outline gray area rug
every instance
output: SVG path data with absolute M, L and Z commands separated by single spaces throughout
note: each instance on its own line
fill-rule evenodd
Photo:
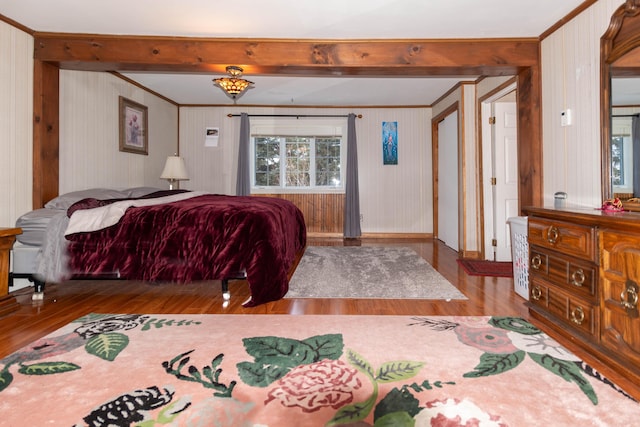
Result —
M 404 299 L 468 299 L 429 264 L 412 249 L 406 247 L 308 246 L 289 283 L 289 291 L 284 298 L 323 298 Z

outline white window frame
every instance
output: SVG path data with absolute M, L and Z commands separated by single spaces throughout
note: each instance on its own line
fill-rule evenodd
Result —
M 345 193 L 344 185 L 346 173 L 346 119 L 324 118 L 301 118 L 293 120 L 272 118 L 268 119 L 252 119 L 251 124 L 250 164 L 251 182 L 251 194 L 288 193 Z M 310 187 L 264 186 L 255 186 L 255 136 L 273 136 L 284 137 L 288 136 L 309 137 L 341 137 L 340 152 L 340 186 L 315 186 L 314 179 Z M 315 176 L 315 142 L 311 146 L 312 157 L 309 171 Z M 286 184 L 284 167 L 280 169 L 280 182 Z M 280 148 L 281 158 L 281 163 L 284 162 L 285 147 L 282 143 Z

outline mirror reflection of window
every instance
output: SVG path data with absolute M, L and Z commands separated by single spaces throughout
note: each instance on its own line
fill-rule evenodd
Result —
M 612 135 L 612 144 L 611 148 L 612 156 L 612 181 L 614 186 L 621 186 L 624 182 L 624 169 L 623 165 L 624 163 L 623 136 L 619 135 Z
M 632 126 L 632 117 L 613 117 L 612 124 L 611 156 L 612 178 L 612 182 L 614 193 L 633 194 L 633 149 Z

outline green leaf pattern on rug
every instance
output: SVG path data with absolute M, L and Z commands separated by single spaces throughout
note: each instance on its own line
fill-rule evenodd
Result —
M 591 400 L 594 405 L 597 405 L 598 399 L 594 390 L 590 383 L 583 377 L 581 369 L 573 362 L 557 359 L 549 355 L 530 353 L 530 357 L 541 366 L 553 373 L 563 378 L 567 381 L 576 383 L 585 394 Z
M 120 333 L 109 333 L 105 334 L 96 335 L 90 338 L 85 346 L 87 353 L 98 357 L 107 361 L 114 361 L 119 354 L 126 348 L 129 343 L 129 338 L 127 335 Z
M 413 417 L 406 412 L 392 412 L 394 413 L 387 414 L 380 418 L 375 421 L 374 427 L 414 427 L 416 423 Z
M 254 362 L 239 362 L 237 366 L 240 378 L 247 384 L 258 387 L 266 387 L 275 381 L 281 378 L 294 368 L 303 365 L 308 365 L 323 360 L 337 360 L 342 354 L 344 346 L 341 334 L 328 334 L 300 340 L 272 336 L 248 338 L 242 340 L 247 353 L 254 357 Z
M 201 322 L 190 320 L 162 319 L 151 318 L 147 315 L 133 314 L 101 314 L 91 313 L 72 322 L 81 324 L 74 331 L 59 336 L 47 337 L 37 340 L 21 350 L 10 355 L 2 360 L 4 366 L 0 372 L 0 392 L 8 388 L 14 380 L 14 376 L 9 371 L 10 367 L 16 364 L 20 366 L 18 372 L 25 375 L 47 375 L 64 373 L 80 369 L 77 365 L 63 361 L 50 363 L 25 364 L 26 361 L 39 360 L 67 353 L 84 346 L 87 353 L 98 357 L 106 361 L 113 361 L 129 344 L 129 336 L 116 331 L 123 331 L 135 329 L 142 326 L 142 330 L 149 330 L 172 326 L 181 327 L 200 324 Z
M 11 384 L 13 380 L 13 376 L 9 371 L 7 365 L 0 373 L 0 392 L 7 388 Z
M 373 391 L 371 396 L 365 401 L 347 405 L 339 409 L 335 415 L 326 425 L 331 426 L 353 423 L 360 421 L 366 418 L 373 409 L 379 393 L 379 384 L 405 380 L 414 377 L 422 368 L 424 364 L 420 362 L 410 361 L 397 361 L 385 362 L 376 370 L 359 354 L 352 350 L 348 350 L 347 354 L 347 358 L 351 365 L 365 374 L 369 378 L 373 385 Z M 392 411 L 395 415 L 389 417 L 386 422 L 397 421 L 407 418 L 402 414 L 403 408 L 394 408 Z M 381 417 L 388 415 L 381 407 Z M 387 401 L 387 406 L 391 401 Z
M 480 359 L 480 364 L 476 366 L 474 371 L 463 374 L 463 377 L 468 378 L 475 378 L 501 374 L 517 367 L 525 358 L 526 353 L 522 351 L 518 351 L 510 354 L 500 354 L 484 353 Z
M 331 420 L 325 426 L 336 426 L 346 424 L 353 424 L 366 418 L 370 413 L 374 406 L 378 396 L 378 388 L 376 385 L 374 392 L 366 401 L 347 405 L 339 409 Z
M 500 374 L 515 368 L 523 362 L 527 355 L 536 363 L 556 375 L 570 382 L 574 382 L 595 406 L 599 402 L 593 388 L 583 375 L 581 367 L 576 364 L 578 359 L 567 350 L 524 319 L 511 317 L 492 317 L 489 322 L 490 328 L 480 325 L 459 325 L 455 330 L 459 340 L 463 343 L 477 348 L 484 351 L 480 358 L 480 362 L 473 371 L 465 373 L 462 377 L 469 378 L 477 378 Z
M 202 323 L 198 321 L 188 320 L 183 320 L 163 319 L 149 318 L 144 324 L 141 330 L 143 331 L 147 331 L 152 329 L 152 327 L 158 329 L 165 327 L 181 327 L 185 326 L 198 325 Z
M 489 324 L 495 327 L 525 335 L 537 335 L 542 333 L 542 331 L 530 323 L 521 318 L 513 317 L 502 317 L 494 316 L 489 320 Z
M 397 425 L 400 426 L 414 424 L 405 424 L 406 417 L 411 420 L 421 411 L 420 402 L 405 386 L 400 389 L 394 387 L 376 406 L 374 414 L 375 426 Z M 393 420 L 396 424 L 391 423 Z
M 423 363 L 408 361 L 395 361 L 391 362 L 386 362 L 377 370 L 376 381 L 380 383 L 386 383 L 398 381 L 414 377 L 422 368 L 424 365 Z
M 369 377 L 371 381 L 375 381 L 375 375 L 374 368 L 360 355 L 353 350 L 349 350 L 347 354 L 347 358 L 349 363 L 357 369 L 362 372 Z
M 46 375 L 69 372 L 76 370 L 81 369 L 78 365 L 72 363 L 64 362 L 43 362 L 34 364 L 21 366 L 18 372 L 22 374 L 29 375 Z
M 237 381 L 231 381 L 228 385 L 221 382 L 220 377 L 222 370 L 220 366 L 224 358 L 224 354 L 219 354 L 212 359 L 210 366 L 204 366 L 201 373 L 195 365 L 189 365 L 186 370 L 187 374 L 183 374 L 183 369 L 190 361 L 189 355 L 196 350 L 191 350 L 175 357 L 170 361 L 166 361 L 162 362 L 162 366 L 168 374 L 174 375 L 177 379 L 201 384 L 206 388 L 215 390 L 214 397 L 231 397 Z

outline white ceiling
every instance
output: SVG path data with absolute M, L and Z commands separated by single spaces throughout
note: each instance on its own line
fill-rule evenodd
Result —
M 239 38 L 338 39 L 405 39 L 537 37 L 582 4 L 584 0 L 309 0 L 302 1 L 280 0 L 237 0 L 224 2 L 217 0 L 104 0 L 3 0 L 0 4 L 0 14 L 35 31 L 71 33 Z M 294 78 L 244 75 L 256 84 L 238 100 L 238 104 L 297 105 L 429 105 L 461 80 L 473 80 L 478 76 L 425 78 L 421 77 L 388 78 L 300 77 Z M 211 81 L 219 75 L 124 73 L 127 77 L 180 104 L 229 104 L 233 103 Z
M 640 103 L 640 79 L 636 78 L 612 78 L 611 95 L 611 106 L 633 106 L 637 107 Z

